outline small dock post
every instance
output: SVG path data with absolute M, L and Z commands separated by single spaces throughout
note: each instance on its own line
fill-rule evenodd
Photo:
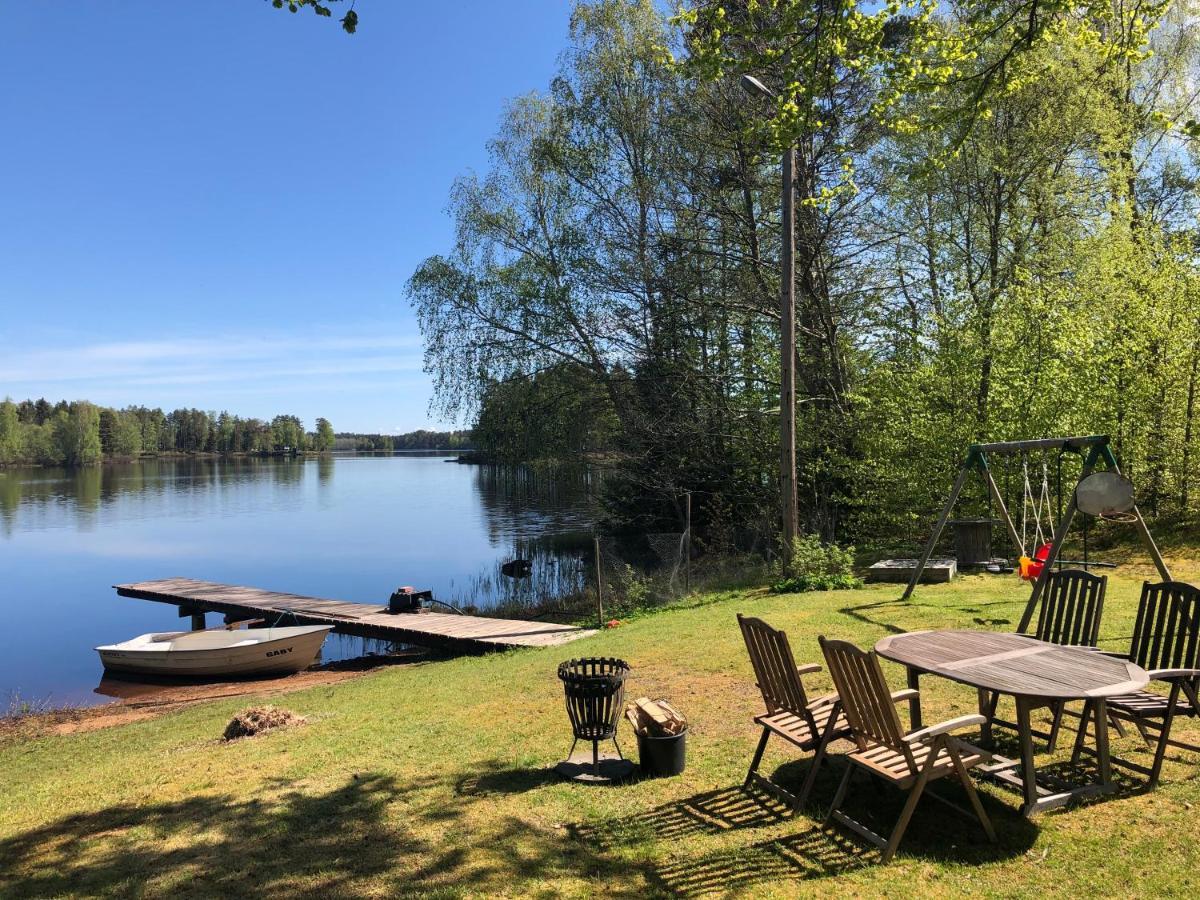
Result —
M 206 618 L 204 610 L 195 606 L 185 605 L 181 605 L 178 609 L 178 616 L 182 618 L 190 616 L 191 622 L 191 631 L 197 631 L 206 630 Z

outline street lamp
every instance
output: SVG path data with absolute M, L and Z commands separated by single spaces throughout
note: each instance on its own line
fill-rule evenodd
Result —
M 795 376 L 796 370 L 795 309 L 795 209 L 794 200 L 795 146 L 791 146 L 783 153 L 782 166 L 781 338 L 780 439 L 781 443 L 780 472 L 783 559 L 785 568 L 790 569 L 793 543 L 798 534 L 798 501 L 795 477 L 796 459 Z M 773 99 L 776 95 L 754 76 L 743 75 L 740 80 L 741 87 L 752 95 Z

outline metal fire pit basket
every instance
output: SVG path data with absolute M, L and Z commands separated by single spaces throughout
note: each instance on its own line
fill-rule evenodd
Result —
M 571 722 L 574 739 L 568 758 L 557 766 L 559 773 L 575 780 L 597 782 L 612 782 L 626 777 L 632 772 L 633 764 L 623 758 L 615 737 L 624 702 L 624 684 L 631 668 L 625 661 L 613 658 L 579 658 L 560 663 L 557 676 L 563 682 L 567 712 Z M 590 764 L 573 756 L 579 740 L 589 741 L 593 744 Z M 599 743 L 612 739 L 617 758 L 599 754 Z

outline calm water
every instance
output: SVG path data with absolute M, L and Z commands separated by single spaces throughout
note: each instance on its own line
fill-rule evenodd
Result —
M 401 584 L 433 589 L 435 598 L 485 608 L 500 599 L 545 596 L 579 587 L 584 577 L 583 551 L 591 531 L 588 480 L 583 474 L 549 476 L 522 471 L 454 464 L 442 455 L 308 459 L 153 461 L 80 470 L 26 469 L 0 472 L 0 712 L 11 694 L 56 703 L 102 702 L 94 692 L 102 671 L 93 647 L 148 632 L 187 628 L 173 606 L 117 597 L 111 584 L 181 576 L 378 604 Z M 325 661 L 362 654 L 363 641 L 330 635 L 324 654 Z M 533 578 L 516 581 L 500 576 L 500 563 L 518 556 L 535 560 Z

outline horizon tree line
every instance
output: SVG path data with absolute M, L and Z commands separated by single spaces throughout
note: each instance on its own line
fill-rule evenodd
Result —
M 193 454 L 266 454 L 293 451 L 329 452 L 334 446 L 334 430 L 326 418 L 316 418 L 313 432 L 307 432 L 298 416 L 281 414 L 269 421 L 184 407 L 171 411 L 134 405 L 119 409 L 100 406 L 87 401 L 62 401 L 52 404 L 43 398 L 16 402 L 6 397 L 0 404 L 0 464 L 87 465 L 106 460 L 172 453 Z

